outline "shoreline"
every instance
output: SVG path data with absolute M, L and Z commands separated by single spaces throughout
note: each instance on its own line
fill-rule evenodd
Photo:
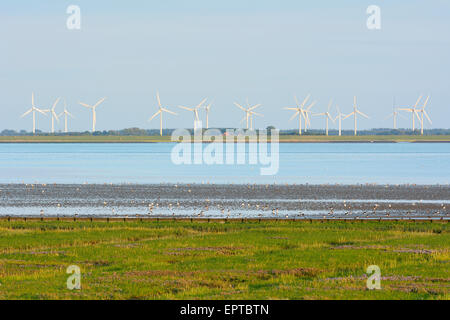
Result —
M 69 222 L 157 222 L 180 222 L 203 223 L 217 223 L 221 224 L 232 223 L 266 223 L 289 222 L 304 222 L 308 223 L 317 222 L 359 222 L 363 223 L 372 222 L 402 222 L 425 223 L 441 223 L 445 224 L 450 221 L 450 217 L 390 217 L 356 218 L 318 218 L 314 217 L 292 218 L 200 218 L 178 217 L 170 217 L 166 216 L 158 217 L 148 217 L 142 216 L 130 217 L 126 216 L 122 217 L 110 216 L 83 216 L 79 217 L 63 216 L 59 216 L 53 217 L 49 216 L 41 217 L 40 216 L 0 216 L 0 221 L 5 221 L 12 222 L 16 221 L 31 222 L 50 222 L 54 221 Z
M 445 135 L 423 136 L 391 136 L 374 135 L 366 136 L 294 136 L 290 135 L 286 136 L 281 135 L 279 138 L 279 143 L 400 143 L 404 142 L 415 143 L 450 143 L 450 136 Z M 157 136 L 0 136 L 0 144 L 17 143 L 178 143 L 178 141 L 172 141 L 170 136 L 165 136 L 161 137 Z M 226 141 L 224 139 L 223 143 L 239 143 L 236 141 Z M 203 140 L 202 143 L 212 143 L 208 140 Z M 270 136 L 267 142 L 270 143 Z M 246 143 L 249 143 L 246 138 Z

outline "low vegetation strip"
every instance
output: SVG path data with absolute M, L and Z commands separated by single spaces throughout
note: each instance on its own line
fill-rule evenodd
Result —
M 450 299 L 450 229 L 447 223 L 375 221 L 359 222 L 322 221 L 303 222 L 281 221 L 229 221 L 220 223 L 216 221 L 116 221 L 38 221 L 0 220 L 0 299 Z M 368 275 L 365 270 L 371 265 L 378 265 L 381 271 L 381 290 L 368 290 L 366 286 Z M 81 273 L 81 289 L 68 290 L 66 269 L 72 265 L 79 266 Z
M 148 143 L 171 142 L 171 136 L 123 136 L 101 135 L 39 135 L 35 136 L 0 136 L 0 143 Z M 429 135 L 425 136 L 413 135 L 372 135 L 350 136 L 336 136 L 314 135 L 306 135 L 302 136 L 294 135 L 279 135 L 279 142 L 283 143 L 310 142 L 450 142 L 450 135 Z M 268 139 L 270 142 L 270 135 Z

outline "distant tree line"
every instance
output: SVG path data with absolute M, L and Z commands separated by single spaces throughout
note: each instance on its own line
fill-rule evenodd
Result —
M 121 130 L 111 130 L 97 131 L 93 133 L 89 131 L 79 132 L 71 132 L 67 133 L 59 132 L 53 134 L 36 130 L 36 135 L 43 136 L 87 136 L 91 135 L 98 136 L 156 136 L 160 134 L 159 129 L 126 128 Z M 358 130 L 358 135 L 420 135 L 420 130 L 415 130 L 414 132 L 410 129 L 401 129 L 377 128 L 376 129 L 364 130 Z M 33 136 L 32 132 L 23 130 L 18 131 L 6 129 L 0 132 L 0 136 Z M 424 129 L 424 135 L 450 135 L 450 129 Z M 302 135 L 325 135 L 325 130 L 315 129 L 308 129 L 307 133 L 302 131 Z M 280 135 L 298 135 L 298 129 L 287 129 L 285 130 L 280 130 Z M 163 136 L 170 136 L 175 129 L 163 129 Z M 342 135 L 347 136 L 351 136 L 354 134 L 353 130 L 342 130 Z M 332 129 L 328 131 L 330 135 L 334 136 L 338 135 L 338 130 Z M 213 128 L 219 130 L 223 133 L 226 133 L 227 128 Z M 266 130 L 274 129 L 276 128 L 270 125 Z

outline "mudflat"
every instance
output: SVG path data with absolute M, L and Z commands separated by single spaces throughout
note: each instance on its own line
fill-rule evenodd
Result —
M 450 218 L 450 185 L 321 185 L 229 184 L 225 185 L 211 184 L 118 184 L 0 184 L 0 215 L 22 216 L 43 215 L 113 216 L 132 215 L 162 217 L 194 217 L 237 218 L 241 217 L 254 218 L 262 217 L 269 218 L 324 217 L 329 218 L 336 217 L 381 218 L 394 216 L 405 217 Z

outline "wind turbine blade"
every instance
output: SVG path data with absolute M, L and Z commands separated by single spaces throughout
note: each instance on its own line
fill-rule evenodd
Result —
M 193 111 L 195 110 L 193 108 L 189 108 L 184 106 L 178 106 L 178 107 L 192 112 Z
M 294 97 L 297 107 L 300 107 L 299 100 L 298 102 L 297 96 L 294 95 Z
M 317 102 L 318 101 L 314 101 L 307 109 L 308 112 Z
M 251 112 L 251 115 L 255 115 L 263 117 L 263 114 L 258 113 L 254 112 Z
M 413 108 L 415 109 L 420 101 L 422 99 L 423 95 L 420 95 L 420 96 L 416 102 L 416 103 Z
M 419 116 L 418 112 L 414 112 L 413 114 L 413 118 L 415 114 L 416 116 L 419 121 L 420 122 L 421 122 L 421 118 Z
M 59 96 L 55 101 L 52 107 L 52 110 L 54 110 L 60 99 Z
M 100 105 L 103 101 L 105 101 L 106 98 L 103 98 L 101 99 L 92 107 L 95 108 Z
M 246 111 L 246 109 L 244 108 L 239 104 L 235 102 L 234 101 L 234 105 L 235 105 L 239 108 L 244 111 Z
M 312 116 L 322 116 L 327 114 L 325 113 L 314 113 L 316 114 L 312 114 Z
M 357 113 L 366 118 L 369 119 L 369 116 L 368 116 L 360 111 L 359 110 L 355 110 L 357 111 Z
M 58 116 L 54 110 L 50 111 L 52 112 L 52 116 L 57 120 L 58 123 L 59 121 L 59 120 Z
M 302 105 L 300 106 L 304 107 L 304 106 L 307 102 L 309 99 L 311 95 L 309 93 L 302 103 Z
M 87 108 L 91 108 L 93 107 L 89 105 L 81 102 L 79 102 L 79 104 Z
M 67 113 L 70 117 L 75 118 L 72 114 L 67 111 Z
M 178 114 L 167 109 L 163 108 L 161 108 L 162 111 L 167 112 L 174 115 L 178 115 Z
M 286 107 L 282 109 L 289 110 L 294 110 L 298 111 L 300 109 L 298 108 L 290 107 Z
M 261 104 L 256 104 L 258 105 L 255 105 L 248 109 L 250 111 L 255 109 L 261 106 Z
M 206 102 L 207 98 L 203 99 L 197 106 L 197 108 L 199 108 Z
M 397 115 L 404 119 L 407 119 L 404 115 L 399 112 L 398 111 Z
M 32 92 L 32 106 L 34 107 L 35 106 L 34 99 L 34 92 Z
M 159 97 L 159 92 L 156 93 L 156 95 L 159 108 L 160 106 L 161 108 L 160 95 Z
M 394 116 L 392 115 L 394 114 L 389 114 L 388 116 L 383 119 L 386 120 Z
M 327 111 L 329 112 L 332 105 L 332 101 L 333 102 L 331 98 L 330 100 Z
M 432 122 L 430 118 L 425 110 L 423 110 L 423 112 L 430 124 L 432 124 Z
M 244 123 L 242 122 L 246 121 L 247 117 L 245 115 L 240 122 L 240 123 Z
M 295 117 L 296 119 L 296 117 L 299 113 L 298 109 L 297 112 L 295 112 L 289 120 L 290 121 L 294 119 Z
M 327 113 L 327 116 L 334 124 L 335 120 L 329 115 L 331 114 Z
M 351 112 L 351 113 L 347 115 L 342 118 L 343 120 L 348 118 L 353 115 L 354 115 L 355 112 Z
M 423 109 L 425 109 L 426 105 L 427 106 L 430 96 L 427 96 L 427 99 L 426 99 L 422 108 Z
M 46 116 L 46 112 L 49 112 L 51 110 L 43 110 L 36 108 L 35 109 L 35 110 Z
M 158 115 L 163 111 L 159 110 L 147 121 L 151 121 Z
M 23 117 L 24 117 L 33 111 L 33 109 L 31 109 L 25 112 L 25 113 L 20 116 Z
M 310 115 L 306 112 L 302 113 L 304 114 L 304 118 L 305 118 L 306 125 L 310 125 L 311 124 L 309 116 Z

